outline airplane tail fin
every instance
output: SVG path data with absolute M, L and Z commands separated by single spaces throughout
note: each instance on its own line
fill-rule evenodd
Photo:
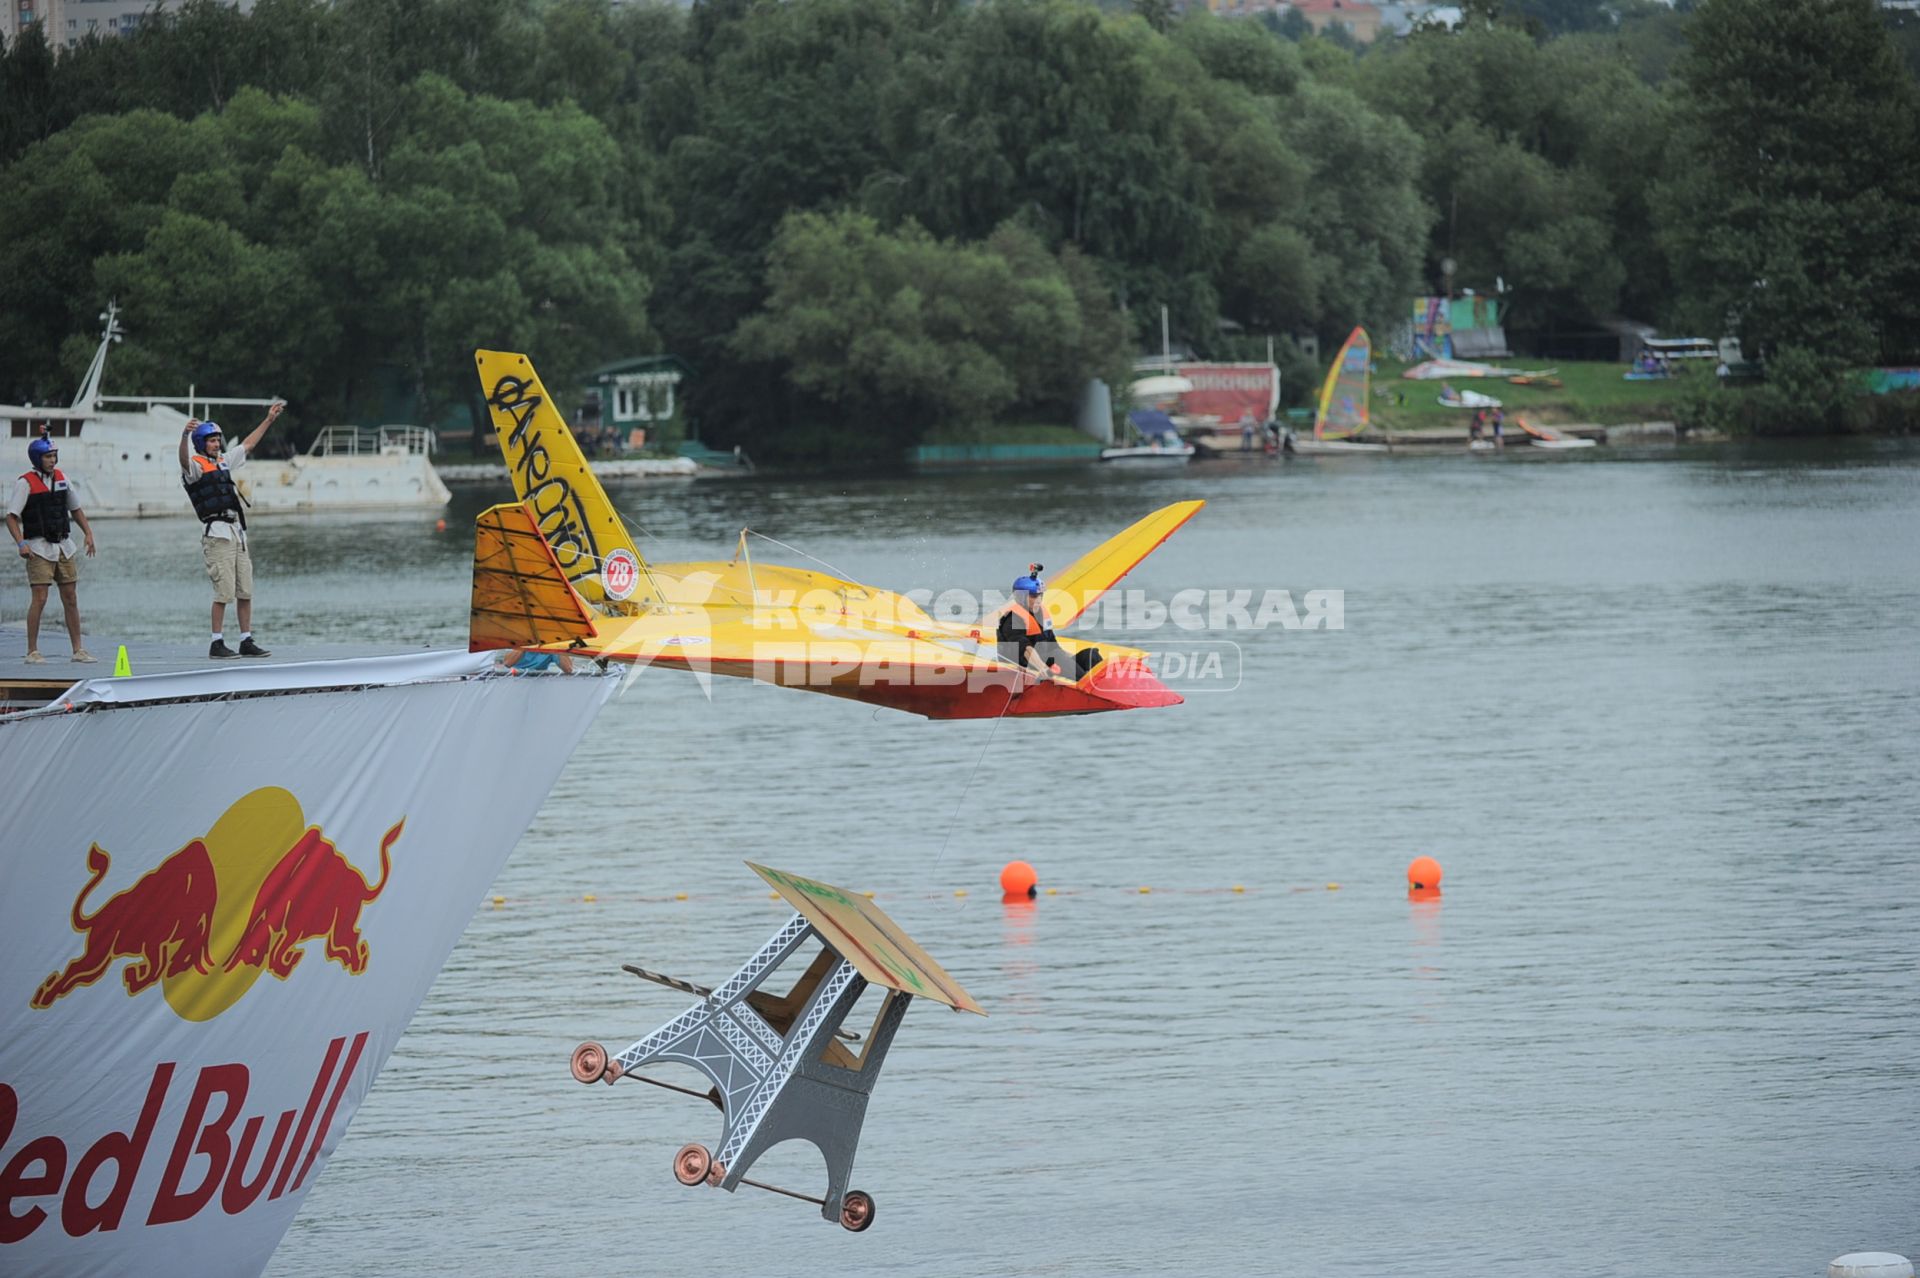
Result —
M 477 371 L 517 498 L 528 505 L 566 577 L 589 603 L 616 613 L 630 613 L 658 600 L 648 568 L 558 409 L 525 354 L 477 350 Z
M 596 630 L 590 608 L 569 582 L 530 509 L 520 503 L 507 503 L 488 508 L 477 517 L 471 610 L 469 651 L 527 647 L 554 647 L 594 638 Z
M 1194 500 L 1175 503 L 1149 514 L 1072 563 L 1052 580 L 1046 591 L 1047 616 L 1056 628 L 1065 628 L 1084 613 L 1114 585 L 1200 510 L 1206 502 Z

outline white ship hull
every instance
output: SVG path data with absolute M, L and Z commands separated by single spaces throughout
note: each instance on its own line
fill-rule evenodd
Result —
M 106 328 L 82 385 L 69 407 L 0 405 L 0 434 L 17 442 L 17 475 L 27 470 L 27 445 L 44 431 L 58 450 L 58 468 L 75 484 L 89 517 L 192 517 L 192 507 L 183 490 L 179 454 L 180 437 L 192 417 L 221 419 L 228 444 L 239 443 L 260 420 L 270 400 L 185 397 L 181 399 L 112 397 L 100 393 L 107 357 L 120 332 L 112 305 L 101 316 Z M 335 426 L 324 429 L 308 452 L 288 460 L 250 458 L 233 476 L 253 515 L 339 511 L 430 509 L 446 504 L 451 495 L 431 464 L 432 433 L 423 427 L 399 426 L 368 429 Z
M 66 415 L 51 418 L 61 471 L 77 484 L 89 517 L 192 517 L 191 505 L 184 493 L 178 463 L 178 444 L 189 415 L 171 407 L 158 404 L 138 412 L 99 411 L 83 419 Z M 426 433 L 389 430 L 383 448 L 374 432 L 362 432 L 369 446 L 363 451 L 300 455 L 288 460 L 251 459 L 234 474 L 248 505 L 248 516 L 335 511 L 430 509 L 445 505 L 451 497 L 423 447 L 411 452 L 400 440 Z M 27 470 L 25 450 L 31 423 L 47 419 L 47 411 L 10 407 L 0 410 L 10 421 L 19 453 L 17 474 Z M 223 425 L 236 442 L 258 418 Z

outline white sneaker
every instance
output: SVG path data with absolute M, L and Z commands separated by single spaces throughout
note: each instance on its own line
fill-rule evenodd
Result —
M 24 662 L 28 664 L 44 664 L 46 660 L 44 656 L 37 650 L 33 650 L 28 652 L 24 658 Z
M 95 663 L 98 659 L 85 649 L 82 648 L 74 650 L 71 660 L 74 663 Z

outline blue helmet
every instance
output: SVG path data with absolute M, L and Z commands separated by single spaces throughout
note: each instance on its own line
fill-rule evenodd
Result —
M 56 445 L 43 433 L 40 437 L 33 440 L 28 447 L 28 453 L 30 465 L 33 469 L 38 469 L 42 458 L 48 454 L 57 452 Z
M 206 440 L 212 436 L 219 435 L 224 439 L 223 432 L 217 423 L 212 421 L 203 421 L 194 429 L 192 437 L 196 451 L 204 454 L 206 450 Z
M 1021 576 L 1014 581 L 1012 589 L 1017 592 L 1022 591 L 1035 594 L 1039 593 L 1042 588 L 1039 581 L 1031 576 Z

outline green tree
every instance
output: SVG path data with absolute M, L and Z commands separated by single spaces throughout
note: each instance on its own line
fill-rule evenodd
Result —
M 867 214 L 793 214 L 784 221 L 770 251 L 768 306 L 739 326 L 733 342 L 747 358 L 780 364 L 793 388 L 857 432 L 869 453 L 890 453 L 909 446 L 933 425 L 986 423 L 1021 405 L 1059 412 L 1092 374 L 1115 375 L 1125 368 L 1126 332 L 1102 291 L 1076 275 L 1076 263 L 1054 259 L 1030 230 L 1004 226 L 983 245 L 938 240 L 913 223 L 887 233 Z
M 1802 348 L 1831 366 L 1854 365 L 1915 350 L 1920 287 L 1920 150 L 1915 149 L 1920 103 L 1870 0 L 1705 0 L 1694 16 L 1688 53 L 1681 62 L 1674 169 L 1659 194 L 1665 243 L 1672 260 L 1679 313 L 1704 332 L 1736 331 L 1750 353 Z
M 1297 112 L 1286 122 L 1293 147 L 1311 164 L 1311 175 L 1298 226 L 1312 246 L 1316 286 L 1321 301 L 1316 326 L 1322 339 L 1338 340 L 1357 322 L 1381 329 L 1402 315 L 1408 298 L 1417 291 L 1432 211 L 1417 192 L 1420 152 L 1416 136 L 1400 121 L 1377 114 L 1346 89 L 1310 85 L 1300 96 Z
M 726 1 L 696 6 L 688 35 L 688 54 L 704 76 L 696 110 L 664 104 L 651 93 L 645 101 L 650 116 L 678 115 L 678 127 L 664 158 L 664 184 L 676 221 L 654 310 L 668 346 L 700 370 L 688 397 L 691 417 L 727 423 L 728 435 L 708 443 L 757 442 L 754 431 L 784 417 L 785 386 L 775 369 L 742 358 L 730 339 L 738 324 L 759 309 L 765 296 L 766 253 L 787 211 L 837 208 L 859 201 L 878 175 L 893 171 L 884 140 L 889 120 L 900 109 L 894 88 L 898 66 L 919 42 L 906 9 L 894 0 L 817 0 L 749 8 Z
M 7 398 L 46 400 L 70 395 L 86 362 L 83 353 L 77 366 L 61 361 L 61 342 L 71 337 L 92 349 L 86 335 L 98 333 L 95 315 L 106 300 L 94 282 L 94 260 L 105 255 L 136 251 L 161 218 L 176 178 L 183 172 L 213 172 L 225 167 L 219 150 L 189 124 L 158 112 L 137 111 L 114 117 L 89 117 L 33 146 L 0 174 L 0 349 Z
M 653 251 L 620 176 L 617 149 L 602 125 L 568 105 L 550 109 L 468 95 L 440 76 L 425 76 L 407 88 L 394 143 L 379 182 L 351 169 L 312 173 L 300 204 L 310 266 L 340 308 L 346 353 L 361 369 L 388 362 L 404 369 L 414 385 L 419 408 L 466 398 L 472 384 L 471 350 L 480 344 L 541 351 L 556 383 L 609 354 L 627 353 L 651 337 L 646 318 L 647 278 L 638 263 Z
M 1617 46 L 1596 36 L 1538 44 L 1515 28 L 1477 24 L 1456 32 L 1422 32 L 1389 56 L 1368 58 L 1361 69 L 1368 100 L 1397 115 L 1422 135 L 1420 188 L 1437 215 L 1425 260 L 1425 279 L 1438 286 L 1442 259 L 1454 259 L 1456 284 L 1489 291 L 1502 282 L 1509 288 L 1509 327 L 1528 329 L 1615 313 L 1624 297 L 1651 306 L 1665 281 L 1652 243 L 1649 195 L 1663 149 L 1666 113 L 1658 96 L 1634 75 Z
M 175 389 L 190 381 L 220 387 L 227 394 L 282 394 L 303 407 L 313 403 L 325 365 L 310 356 L 333 350 L 333 314 L 297 251 L 255 243 L 226 222 L 170 207 L 148 234 L 138 252 L 101 257 L 94 272 L 101 292 L 121 299 L 130 335 L 128 359 L 116 360 L 116 376 L 164 380 Z
M 61 119 L 61 101 L 54 87 L 54 50 L 47 45 L 44 23 L 36 23 L 15 37 L 0 53 L 0 166 L 67 125 L 72 118 Z

